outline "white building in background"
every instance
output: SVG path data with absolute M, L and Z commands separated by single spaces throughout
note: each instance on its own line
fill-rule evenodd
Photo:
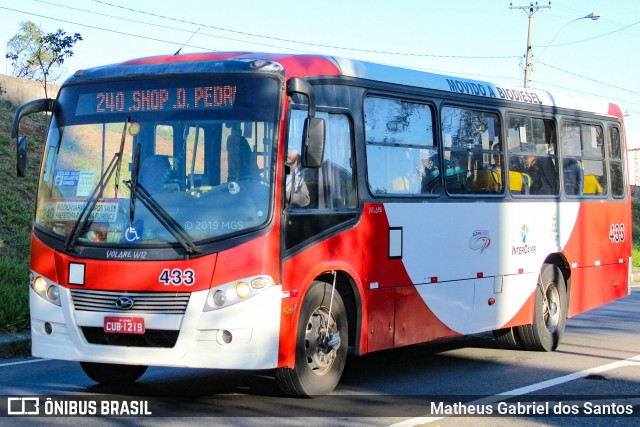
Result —
M 640 134 L 636 133 L 627 132 L 626 138 L 628 153 L 628 163 L 629 181 L 632 187 L 633 196 L 636 201 L 640 201 Z

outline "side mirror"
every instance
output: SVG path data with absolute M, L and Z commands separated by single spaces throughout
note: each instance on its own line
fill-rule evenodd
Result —
M 325 137 L 325 123 L 324 119 L 313 117 L 306 117 L 303 133 L 303 139 L 301 159 L 302 166 L 308 168 L 317 168 L 321 167 L 324 155 Z
M 27 157 L 26 158 L 27 152 L 27 136 L 23 135 L 19 135 L 17 139 L 16 152 L 16 172 L 18 177 L 23 177 L 25 176 Z
M 16 148 L 17 152 L 16 165 L 16 172 L 18 177 L 24 177 L 26 168 L 27 137 L 23 135 L 18 135 L 20 122 L 23 117 L 30 114 L 41 112 L 53 112 L 56 107 L 56 102 L 54 99 L 46 98 L 29 101 L 17 108 L 13 122 L 12 127 L 11 137 L 16 139 Z

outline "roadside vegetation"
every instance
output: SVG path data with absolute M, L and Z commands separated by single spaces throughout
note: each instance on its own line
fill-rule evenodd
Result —
M 39 166 L 47 120 L 44 115 L 33 115 L 23 120 L 21 132 L 29 135 L 28 144 L 28 160 L 26 176 L 22 179 L 17 178 L 15 169 L 16 159 L 15 143 L 10 138 L 12 121 L 15 110 L 4 103 L 0 105 L 0 272 L 0 332 L 12 332 L 29 329 L 29 306 L 28 297 L 30 234 L 36 193 L 36 179 Z
M 633 220 L 632 221 L 633 229 L 632 231 L 633 235 L 633 250 L 632 254 L 634 267 L 640 268 L 640 203 L 634 201 L 632 211 Z

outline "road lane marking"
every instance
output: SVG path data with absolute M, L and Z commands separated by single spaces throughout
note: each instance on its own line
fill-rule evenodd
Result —
M 0 364 L 0 368 L 3 367 L 19 365 L 33 363 L 48 361 L 51 359 L 34 359 L 32 360 L 27 360 L 16 362 L 12 362 L 8 363 Z
M 469 406 L 488 405 L 500 402 L 513 397 L 528 394 L 543 389 L 558 385 L 594 374 L 608 371 L 626 366 L 636 365 L 640 365 L 640 354 L 632 357 L 607 364 L 587 369 L 530 385 L 505 392 L 463 404 Z M 390 425 L 389 427 L 409 427 L 438 421 L 449 417 L 445 416 L 437 416 L 435 417 L 418 417 L 410 419 Z

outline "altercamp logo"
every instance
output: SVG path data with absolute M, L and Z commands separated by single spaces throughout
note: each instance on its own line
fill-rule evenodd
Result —
M 479 250 L 481 254 L 491 245 L 491 239 L 488 230 L 475 230 L 472 235 L 469 241 L 469 248 L 473 250 Z

